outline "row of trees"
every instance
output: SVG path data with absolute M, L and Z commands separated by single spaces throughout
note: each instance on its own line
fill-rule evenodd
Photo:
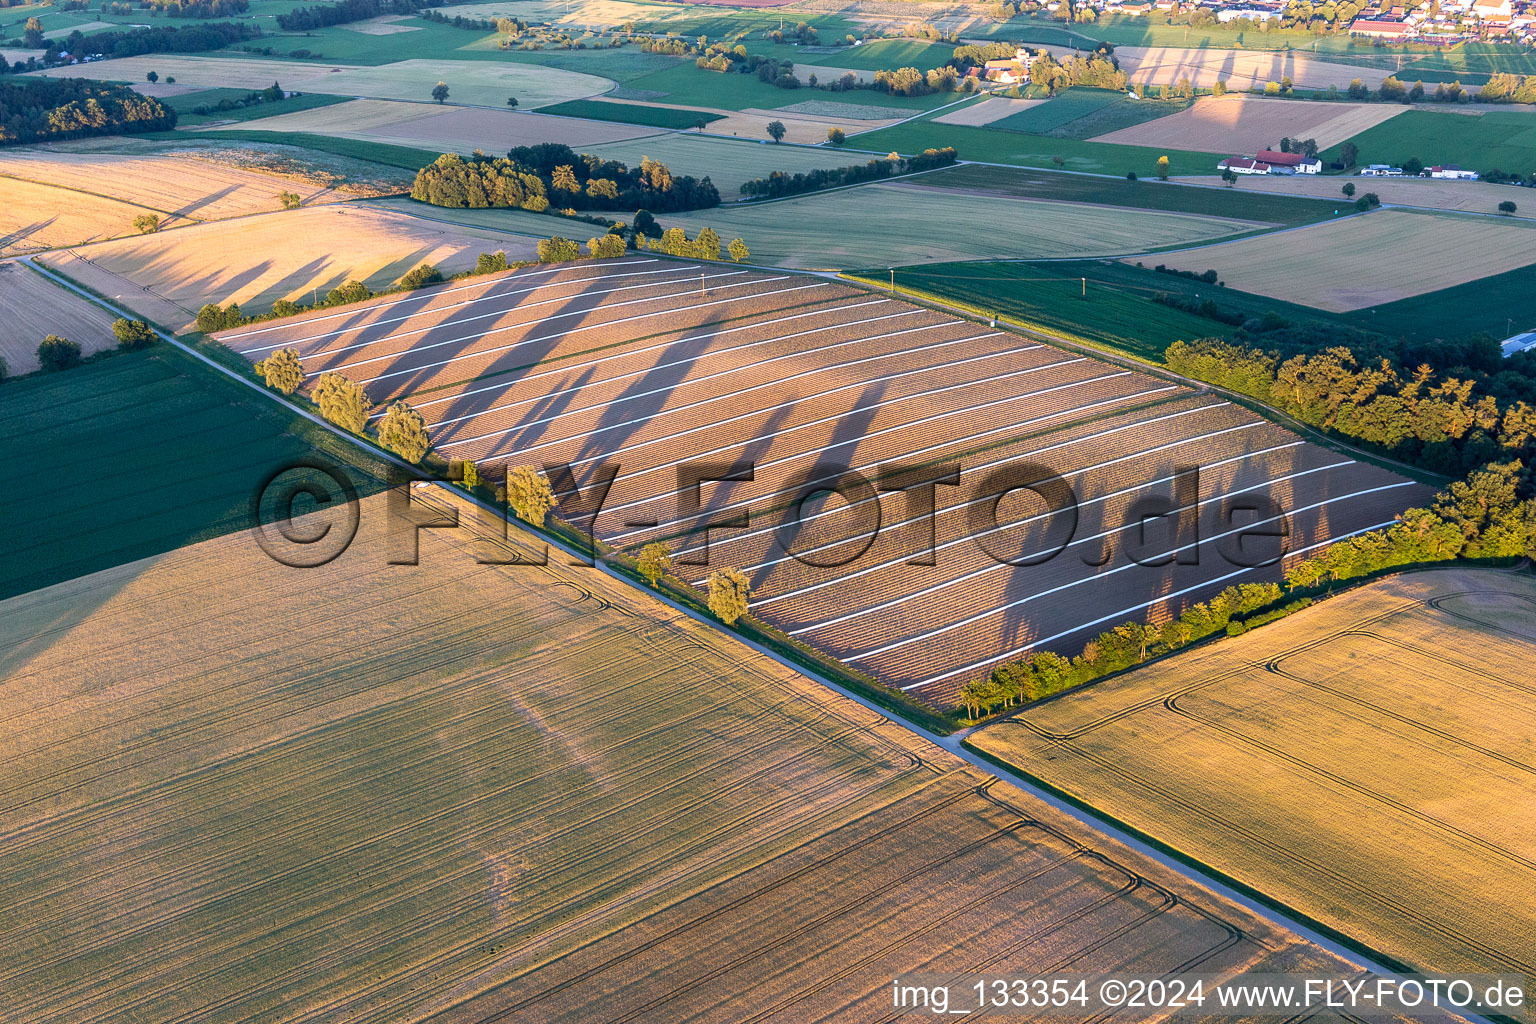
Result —
M 1301 353 L 1282 360 L 1277 352 L 1206 338 L 1192 343 L 1176 342 L 1165 351 L 1166 363 L 1177 372 L 1252 396 L 1308 424 L 1328 430 L 1435 471 L 1455 475 L 1498 458 L 1525 453 L 1536 434 L 1536 406 L 1525 401 L 1501 402 L 1492 394 L 1479 393 L 1475 379 L 1439 375 L 1427 364 L 1405 373 L 1387 359 L 1362 363 L 1348 347 L 1334 346 L 1312 354 Z
M 1255 583 L 1228 588 L 1211 600 L 1195 604 L 1174 619 L 1154 625 L 1134 620 L 1121 624 L 1086 643 L 1081 654 L 1070 657 L 1046 650 L 996 667 L 988 677 L 974 680 L 962 690 L 962 700 L 973 719 L 1000 707 L 1047 697 L 1222 632 L 1232 636 L 1310 605 L 1315 595 L 1338 583 L 1365 577 L 1389 569 L 1465 558 L 1491 560 L 1536 556 L 1536 499 L 1519 498 L 1527 473 L 1519 461 L 1492 464 L 1447 487 L 1429 508 L 1410 509 L 1391 527 L 1332 543 L 1316 556 L 1294 562 L 1285 573 L 1285 584 Z
M 662 232 L 659 238 L 649 238 L 640 232 L 635 235 L 636 249 L 659 252 L 679 258 L 717 260 L 722 259 L 722 243 L 720 237 L 712 228 L 702 227 L 695 238 L 690 241 L 681 227 L 673 227 Z M 743 239 L 735 238 L 725 247 L 725 251 L 735 263 L 749 259 L 750 253 Z
M 154 98 L 141 96 L 126 86 L 109 84 L 83 79 L 38 79 L 24 85 L 0 81 L 0 144 L 15 144 L 103 135 L 163 130 L 176 126 L 176 112 Z
M 908 159 L 893 157 L 871 159 L 865 164 L 790 174 L 780 171 L 773 172 L 766 178 L 753 179 L 742 184 L 740 191 L 747 196 L 775 198 L 881 179 L 903 174 L 930 170 L 953 164 L 958 157 L 953 146 L 940 149 L 928 149 Z
M 439 206 L 463 208 L 515 207 L 542 213 L 553 205 L 560 209 L 617 210 L 645 209 L 670 212 L 717 207 L 720 195 L 708 177 L 674 176 L 665 165 L 646 157 L 637 168 L 591 155 L 579 155 L 560 143 L 512 149 L 507 158 L 445 154 L 418 172 L 410 193 L 413 199 Z
M 1065 88 L 1077 86 L 1125 91 L 1129 77 L 1119 68 L 1118 61 L 1112 55 L 1096 53 L 1083 57 L 1073 56 L 1059 63 L 1048 53 L 1043 53 L 1036 58 L 1029 71 L 1030 83 L 1043 86 L 1053 92 Z
M 48 334 L 35 349 L 41 369 L 46 372 L 55 372 L 71 368 L 83 363 L 82 348 L 78 343 L 58 335 Z M 112 330 L 120 351 L 135 351 L 146 347 L 154 341 L 156 335 L 145 321 L 120 318 L 113 323 Z M 4 359 L 0 359 L 0 381 L 6 380 L 9 371 Z
M 365 20 L 385 15 L 413 15 L 429 7 L 442 6 L 444 0 L 336 0 L 336 2 L 297 8 L 288 13 L 277 15 L 277 24 L 285 31 L 309 31 L 330 26 Z
M 358 436 L 364 435 L 374 407 L 363 386 L 338 373 L 324 373 L 316 381 L 309 395 L 324 419 Z M 430 450 L 431 442 L 424 418 L 404 401 L 397 401 L 389 406 L 379 421 L 377 435 L 381 445 L 412 464 L 418 464 Z M 254 369 L 267 385 L 282 394 L 291 396 L 301 388 L 307 379 L 300 356 L 295 349 L 284 348 L 256 363 Z
M 107 57 L 126 57 L 154 53 L 193 53 L 223 49 L 259 36 L 261 31 L 246 21 L 215 21 L 193 26 L 145 26 L 129 30 L 109 30 L 86 37 L 77 30 L 64 37 L 46 41 L 45 64 L 57 63 L 60 51 L 98 53 Z M 0 74 L 8 68 L 0 59 Z
M 904 96 L 920 96 L 934 93 L 955 91 L 961 79 L 960 73 L 954 68 L 946 65 L 924 72 L 912 67 L 875 71 L 870 87 L 874 91 Z

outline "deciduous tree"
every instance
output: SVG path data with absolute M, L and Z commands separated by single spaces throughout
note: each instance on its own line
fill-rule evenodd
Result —
M 535 526 L 543 526 L 554 503 L 553 491 L 547 478 L 533 466 L 524 465 L 510 468 L 507 473 L 507 498 L 510 506 L 518 517 Z
M 728 252 L 734 262 L 743 262 L 751 256 L 748 248 L 743 239 L 738 237 L 732 240 L 728 246 Z
M 301 387 L 306 377 L 300 358 L 296 350 L 291 348 L 282 348 L 255 364 L 255 372 L 262 377 L 267 385 L 285 395 L 291 395 Z
M 342 428 L 359 435 L 363 434 L 372 405 L 363 387 L 338 373 L 326 373 L 320 376 L 312 393 L 312 397 L 324 418 Z
M 747 612 L 750 594 L 750 582 L 743 572 L 733 567 L 725 567 L 708 576 L 708 606 L 711 612 L 727 625 L 731 625 Z
M 660 579 L 671 572 L 673 562 L 670 548 L 660 541 L 648 543 L 644 546 L 637 561 L 637 569 L 647 580 L 651 587 L 655 587 Z
M 146 321 L 120 318 L 114 322 L 112 329 L 119 347 L 124 350 L 138 350 L 149 346 L 155 339 L 155 335 Z
M 769 123 L 766 128 L 766 132 L 775 144 L 779 144 L 788 132 L 785 126 L 781 121 L 775 120 Z
M 426 425 L 422 416 L 403 401 L 398 401 L 389 406 L 379 425 L 379 439 L 381 444 L 412 464 L 418 464 L 430 448 L 431 444 Z
M 78 365 L 81 361 L 81 348 L 79 344 L 57 335 L 48 334 L 37 347 L 37 356 L 44 371 L 59 371 Z
M 431 95 L 434 100 L 440 104 L 444 103 L 449 95 L 449 88 L 444 82 L 440 81 L 431 89 Z

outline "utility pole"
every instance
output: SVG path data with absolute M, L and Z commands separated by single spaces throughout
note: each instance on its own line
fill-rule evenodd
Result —
M 1086 278 L 1085 276 L 1081 278 L 1082 284 L 1082 298 L 1086 299 Z
M 890 269 L 890 293 L 894 296 L 894 269 Z
M 700 280 L 700 293 L 701 297 L 705 295 L 705 273 L 701 269 Z

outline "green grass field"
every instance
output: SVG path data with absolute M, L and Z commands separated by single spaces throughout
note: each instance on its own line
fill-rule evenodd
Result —
M 1093 261 L 1056 261 L 1041 263 L 957 263 L 902 267 L 895 271 L 896 286 L 927 292 L 974 308 L 984 314 L 1005 316 L 1050 332 L 1059 332 L 1159 363 L 1171 342 L 1228 333 L 1228 325 L 1150 301 L 1155 289 L 1128 288 L 1099 280 L 1106 268 L 1120 266 Z M 872 270 L 860 275 L 877 282 L 890 282 L 889 271 Z
M 0 597 L 7 597 L 248 527 L 251 497 L 273 470 L 315 452 L 317 442 L 328 460 L 344 466 L 360 492 L 372 491 L 381 468 L 321 431 L 167 345 L 159 344 L 143 352 L 114 355 L 65 372 L 35 375 L 0 385 L 0 470 L 13 484 L 0 499 L 0 526 L 12 545 L 0 567 Z
M 1344 319 L 1361 327 L 1393 335 L 1454 338 L 1483 332 L 1500 340 L 1519 332 L 1536 329 L 1536 315 L 1529 297 L 1536 293 L 1536 264 L 1449 288 L 1344 315 Z
M 675 129 L 694 128 L 700 120 L 708 123 L 722 119 L 722 115 L 664 107 L 611 102 L 600 100 L 575 100 L 540 108 L 541 113 Z
M 1536 116 L 1523 112 L 1488 110 L 1479 116 L 1414 108 L 1356 135 L 1351 140 L 1359 149 L 1359 163 L 1400 163 L 1415 156 L 1427 164 L 1457 164 L 1484 172 L 1494 169 L 1525 173 L 1536 167 Z M 1337 145 L 1323 154 L 1325 160 L 1337 158 Z
M 745 42 L 750 52 L 759 53 L 800 64 L 822 65 L 872 71 L 914 67 L 925 72 L 943 65 L 953 56 L 955 44 L 937 43 L 919 39 L 876 39 L 857 46 L 819 47 L 806 48 L 787 44 L 775 45 L 770 42 L 759 44 L 750 39 Z
M 246 95 L 241 89 L 215 89 L 171 98 L 183 102 L 174 105 L 178 111 L 178 126 L 191 126 L 226 121 L 247 121 L 333 105 L 349 101 L 351 97 L 316 94 L 305 94 L 267 103 L 253 104 L 246 107 L 200 114 L 195 112 L 199 104 L 206 103 L 211 107 L 224 98 L 239 99 Z M 221 95 L 228 93 L 238 94 L 233 96 Z M 208 93 L 222 94 L 209 97 Z
M 1122 176 L 1131 171 L 1144 178 L 1154 175 L 1158 156 L 1168 155 L 1172 174 L 1210 174 L 1225 154 L 1158 149 L 1025 134 L 1021 132 L 939 123 L 924 118 L 857 136 L 850 143 L 860 149 L 882 153 L 894 151 L 909 155 L 931 147 L 954 146 L 962 159 L 1048 169 L 1054 165 L 1053 157 L 1062 157 L 1065 169 Z
M 1133 102 L 1117 91 L 1098 89 L 1074 88 L 1066 90 L 1047 102 L 993 122 L 987 127 L 1036 134 L 1045 134 L 1062 128 L 1070 123 L 1123 99 L 1129 103 Z
M 669 103 L 737 110 L 749 108 L 770 109 L 812 99 L 842 99 L 859 104 L 885 107 L 908 112 L 927 110 L 955 99 L 955 95 L 939 93 L 921 97 L 902 97 L 866 90 L 835 94 L 809 89 L 783 89 L 760 81 L 755 75 L 706 71 L 698 69 L 691 60 L 677 61 L 674 66 L 624 82 L 627 88 L 651 91 L 662 94 L 655 99 Z
M 1196 187 L 1153 180 L 1131 181 L 1124 179 L 979 165 L 966 165 L 943 169 L 912 179 L 915 183 L 944 188 L 988 190 L 1021 197 L 1101 204 L 1151 210 L 1200 214 L 1288 225 L 1310 223 L 1328 219 L 1351 208 L 1332 201 L 1277 194 L 1233 190 L 1219 187 Z

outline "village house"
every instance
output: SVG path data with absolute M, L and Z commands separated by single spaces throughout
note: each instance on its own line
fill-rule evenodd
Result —
M 1453 180 L 1479 180 L 1478 172 L 1463 169 L 1456 165 L 1449 165 L 1443 166 L 1437 165 L 1427 169 L 1424 173 L 1431 178 Z
M 1399 177 L 1404 175 L 1403 168 L 1382 164 L 1372 164 L 1358 171 L 1361 176 L 1376 177 Z
M 1254 157 L 1230 157 L 1217 164 L 1217 170 L 1230 170 L 1237 174 L 1264 174 L 1281 175 L 1321 173 L 1322 165 L 1320 158 L 1309 158 L 1301 154 L 1262 150 Z
M 1374 20 L 1365 18 L 1357 18 L 1350 26 L 1349 30 L 1351 34 L 1374 38 L 1394 40 L 1404 40 L 1412 37 L 1415 33 L 1414 26 L 1405 22 L 1397 21 Z

